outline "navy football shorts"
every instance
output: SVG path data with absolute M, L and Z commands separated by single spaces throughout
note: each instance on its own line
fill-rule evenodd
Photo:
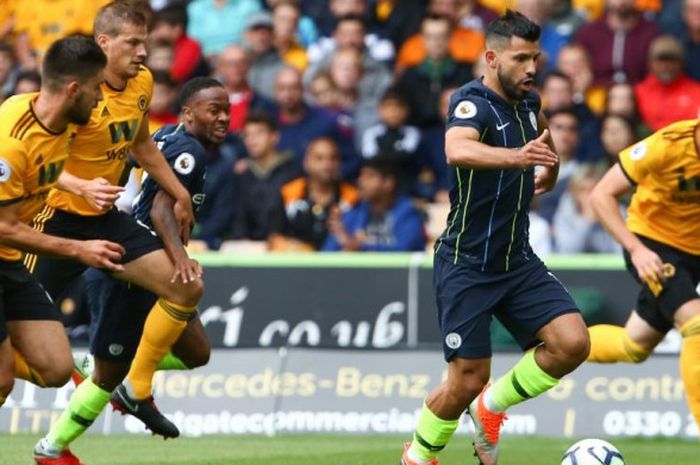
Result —
M 91 312 L 90 335 L 90 352 L 99 359 L 120 363 L 129 363 L 133 358 L 140 341 L 146 317 L 158 298 L 155 294 L 131 283 L 114 278 L 107 273 L 91 268 L 84 272 L 86 300 Z
M 508 272 L 485 272 L 460 264 L 454 264 L 439 254 L 435 254 L 433 279 L 445 360 L 449 361 L 456 357 L 469 359 L 480 358 L 490 358 L 492 354 L 490 331 L 492 316 L 496 317 L 515 338 L 524 351 L 538 344 L 537 334 L 541 328 L 560 315 L 580 311 L 562 284 L 537 257 Z

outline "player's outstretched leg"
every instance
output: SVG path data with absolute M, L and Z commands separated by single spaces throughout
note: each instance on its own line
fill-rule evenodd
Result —
M 587 361 L 597 363 L 613 363 L 617 362 L 634 363 L 641 363 L 650 355 L 650 351 L 646 350 L 629 336 L 624 327 L 606 324 L 601 324 L 589 327 L 589 333 L 591 341 L 591 350 L 589 355 Z
M 210 345 L 200 320 L 196 317 L 189 321 L 185 330 L 173 346 L 173 352 L 169 352 L 156 366 L 156 370 L 189 370 L 204 365 L 208 362 L 210 353 Z M 101 367 L 101 372 L 110 372 L 109 379 L 117 381 L 107 383 L 114 388 L 123 378 L 129 368 L 129 364 L 119 364 L 102 361 L 87 353 L 75 359 L 76 366 L 72 377 L 77 386 L 91 375 L 96 363 Z M 156 425 L 157 433 L 165 432 L 168 437 L 176 437 L 179 433 L 172 423 L 155 410 L 154 414 L 157 418 L 147 419 L 149 425 Z M 124 413 L 130 413 L 129 408 L 125 403 L 120 395 L 115 395 L 113 401 L 114 408 Z M 122 373 L 117 373 L 116 367 L 122 366 L 126 367 Z M 150 415 L 147 411 L 137 416 Z M 126 397 L 128 403 L 130 398 Z
M 190 315 L 196 309 L 190 308 L 176 307 L 160 298 L 149 314 L 144 326 L 143 335 L 125 382 L 117 387 L 112 395 L 112 404 L 115 408 L 123 413 L 128 413 L 139 419 L 155 434 L 159 434 L 167 438 L 176 438 L 180 433 L 175 425 L 161 414 L 156 406 L 151 393 L 151 381 L 157 366 L 180 336 L 186 325 Z
M 208 362 L 210 353 L 210 346 L 200 320 L 195 318 L 189 321 L 185 329 L 172 347 L 172 352 L 167 353 L 156 365 L 156 370 L 189 370 L 204 365 Z M 177 437 L 180 431 L 158 411 L 151 397 L 147 398 L 144 406 L 139 405 L 139 401 L 131 397 L 124 384 L 115 389 L 112 399 L 112 403 L 115 408 L 123 413 L 130 413 L 143 421 L 154 433 L 163 435 L 165 437 Z M 136 406 L 138 411 L 133 411 Z
M 179 305 L 160 298 L 151 310 L 146 320 L 140 343 L 127 378 L 134 399 L 139 400 L 149 397 L 151 393 L 152 383 L 152 377 L 156 369 L 157 364 L 164 358 L 184 330 L 192 313 L 196 310 L 196 306 L 187 306 Z
M 116 389 L 112 398 L 113 405 L 118 405 L 120 409 L 141 419 L 152 432 L 167 437 L 175 437 L 179 434 L 176 427 L 159 412 L 155 406 L 151 392 L 153 375 L 159 362 L 163 359 L 183 332 L 196 308 L 203 291 L 203 284 L 201 279 L 186 283 L 170 283 L 173 272 L 173 266 L 165 251 L 161 249 L 143 256 L 125 265 L 125 271 L 114 275 L 118 278 L 133 282 L 160 297 L 149 313 L 144 325 L 143 333 L 126 381 Z
M 580 313 L 566 313 L 556 317 L 544 326 L 537 335 L 543 344 L 527 352 L 513 368 L 491 385 L 486 387 L 470 405 L 469 410 L 475 425 L 475 435 L 474 446 L 478 457 L 483 465 L 497 465 L 498 455 L 498 442 L 502 423 L 505 418 L 505 412 L 507 408 L 539 395 L 557 385 L 560 378 L 572 371 L 586 359 L 589 351 L 589 341 L 586 327 Z
M 129 367 L 129 363 L 113 362 L 94 358 L 94 372 L 83 380 L 72 394 L 69 404 L 56 422 L 52 424 L 50 429 L 46 436 L 37 443 L 34 449 L 34 458 L 36 463 L 43 465 L 76 465 L 81 462 L 70 452 L 69 445 L 86 431 L 102 411 L 109 401 L 111 392 L 125 376 Z
M 686 393 L 687 400 L 689 408 L 695 419 L 697 425 L 700 427 L 700 315 L 693 317 L 687 321 L 679 328 L 683 339 L 680 357 L 680 370 Z
M 492 465 L 497 463 L 499 438 L 501 427 L 506 418 L 505 410 L 511 406 L 538 395 L 557 385 L 558 380 L 545 372 L 538 366 L 535 360 L 535 349 L 525 354 L 517 364 L 508 372 L 494 383 L 486 387 L 472 402 L 469 407 L 469 412 L 475 426 L 474 447 L 482 465 Z
M 64 410 L 59 418 L 52 426 L 48 434 L 37 443 L 34 449 L 34 459 L 37 464 L 44 465 L 71 465 L 80 463 L 78 459 L 72 454 L 68 446 L 88 428 L 99 415 L 110 400 L 110 392 L 101 388 L 93 382 L 92 378 L 87 378 L 76 388 L 71 397 L 68 407 Z
M 422 407 L 416 429 L 411 442 L 405 444 L 404 451 L 401 460 L 401 465 L 420 465 L 425 464 L 434 465 L 438 464 L 437 456 L 446 446 L 459 424 L 459 419 L 469 404 L 479 393 L 489 378 L 490 368 L 490 358 L 470 359 L 455 357 L 449 362 L 447 379 L 435 388 L 427 397 Z
M 420 415 L 417 427 L 413 437 L 413 441 L 407 442 L 404 446 L 404 452 L 401 459 L 400 465 L 417 465 L 421 464 L 438 465 L 437 455 L 442 451 L 459 425 L 459 419 L 449 420 L 443 420 L 433 413 L 424 402 Z
M 617 362 L 632 363 L 640 363 L 647 359 L 655 347 L 663 338 L 666 333 L 653 327 L 638 315 L 636 311 L 633 311 L 624 327 L 605 324 L 595 325 L 588 328 L 591 342 L 591 349 L 587 361 L 597 363 L 613 363 Z
M 70 347 L 62 322 L 54 320 L 14 320 L 5 322 L 12 346 L 15 378 L 23 379 L 41 387 L 61 387 L 69 381 L 72 368 L 72 360 Z

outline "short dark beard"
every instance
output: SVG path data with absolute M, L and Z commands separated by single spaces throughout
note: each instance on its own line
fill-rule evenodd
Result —
M 518 87 L 518 83 L 514 82 L 510 77 L 503 73 L 500 64 L 497 69 L 497 76 L 502 89 L 509 100 L 515 101 L 519 101 L 525 98 L 526 93 L 522 92 Z
M 81 113 L 78 107 L 72 107 L 69 111 L 67 116 L 71 123 L 79 125 L 83 125 L 87 124 L 90 120 L 92 109 L 85 114 Z

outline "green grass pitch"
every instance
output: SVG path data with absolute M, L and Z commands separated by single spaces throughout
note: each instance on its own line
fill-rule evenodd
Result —
M 153 437 L 117 436 L 108 437 L 88 435 L 78 440 L 72 449 L 85 465 L 397 465 L 405 437 L 387 436 L 339 436 L 317 435 L 281 436 L 272 438 L 257 436 L 186 438 L 168 441 Z M 612 443 L 622 451 L 627 465 L 700 465 L 700 444 L 693 441 L 662 439 L 613 439 Z M 561 455 L 575 439 L 520 438 L 503 438 L 501 465 L 559 465 Z M 26 435 L 18 436 L 0 435 L 0 465 L 32 465 L 31 450 L 38 437 Z M 441 455 L 441 465 L 476 465 L 476 460 L 472 457 L 467 437 L 459 436 L 454 439 Z

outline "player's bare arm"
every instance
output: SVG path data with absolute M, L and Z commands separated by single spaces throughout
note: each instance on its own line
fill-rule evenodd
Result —
M 110 209 L 118 199 L 120 194 L 124 191 L 124 187 L 111 185 L 106 179 L 100 177 L 89 180 L 77 177 L 64 170 L 59 177 L 57 181 L 57 187 L 62 190 L 77 195 L 84 197 L 92 207 L 99 211 L 106 211 Z
M 194 224 L 194 217 L 190 195 L 177 178 L 161 153 L 148 133 L 146 116 L 136 137 L 132 150 L 139 164 L 161 187 L 165 191 L 175 199 L 174 211 L 179 227 L 180 236 L 185 245 L 188 241 L 191 228 Z
M 103 268 L 112 271 L 123 271 L 123 266 L 117 263 L 125 252 L 121 246 L 112 242 L 101 240 L 80 241 L 62 238 L 40 233 L 19 220 L 20 202 L 9 205 L 0 207 L 0 243 L 27 252 L 45 255 L 61 256 L 77 260 L 89 266 Z
M 155 196 L 150 214 L 154 229 L 162 241 L 165 249 L 174 264 L 174 272 L 170 282 L 173 283 L 179 279 L 184 283 L 193 282 L 202 275 L 202 269 L 199 263 L 195 260 L 189 257 L 180 237 L 178 224 L 173 211 L 175 203 L 174 199 L 168 194 L 159 189 Z
M 559 161 L 557 157 L 556 163 L 552 166 L 541 166 L 541 169 L 535 173 L 535 196 L 552 190 L 555 186 L 559 170 Z M 546 131 L 548 131 L 548 121 L 541 110 L 538 115 L 538 126 L 541 135 Z M 544 140 L 554 154 L 558 153 L 551 137 L 548 137 Z
M 549 137 L 549 132 L 546 128 L 540 136 L 518 149 L 513 149 L 490 146 L 479 141 L 481 137 L 476 129 L 469 127 L 452 127 L 446 132 L 445 147 L 448 165 L 453 166 L 467 168 L 523 169 L 539 165 L 552 168 L 558 164 L 558 156 L 546 142 Z
M 657 283 L 663 275 L 663 262 L 657 254 L 648 248 L 627 228 L 618 203 L 618 198 L 631 190 L 633 186 L 618 163 L 612 167 L 598 183 L 590 195 L 590 202 L 600 222 L 611 235 L 630 253 L 630 257 L 640 278 L 644 280 Z

